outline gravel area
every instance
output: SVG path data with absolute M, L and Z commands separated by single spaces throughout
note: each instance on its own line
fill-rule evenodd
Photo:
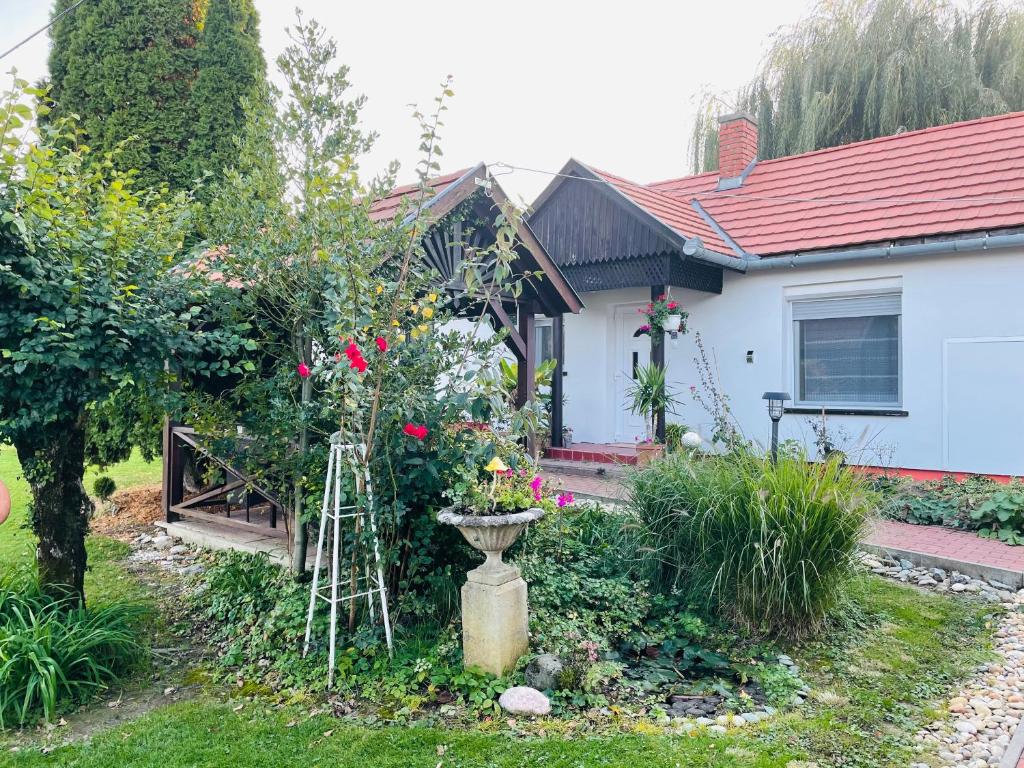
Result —
M 910 768 L 932 768 L 937 764 L 947 768 L 988 768 L 999 766 L 1024 712 L 1024 590 L 1016 591 L 1003 583 L 973 579 L 956 571 L 947 572 L 943 569 L 917 568 L 909 561 L 863 555 L 863 562 L 872 572 L 929 590 L 998 603 L 1003 609 L 997 620 L 994 635 L 994 650 L 998 658 L 992 663 L 980 666 L 961 691 L 947 702 L 948 717 L 930 724 L 914 736 L 922 750 L 922 755 L 937 756 L 938 761 L 912 763 Z

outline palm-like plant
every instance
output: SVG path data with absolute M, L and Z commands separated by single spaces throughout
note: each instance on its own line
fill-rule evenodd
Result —
M 630 403 L 630 411 L 644 418 L 647 441 L 653 441 L 656 433 L 658 414 L 662 411 L 673 412 L 678 401 L 674 393 L 667 386 L 665 369 L 653 363 L 636 369 L 632 383 L 626 393 Z

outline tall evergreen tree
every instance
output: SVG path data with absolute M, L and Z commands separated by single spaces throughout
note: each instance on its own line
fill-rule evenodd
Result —
M 189 0 L 93 0 L 82 5 L 54 25 L 50 63 L 53 94 L 59 115 L 78 114 L 92 150 L 108 151 L 130 138 L 120 158 L 123 167 L 138 169 L 138 183 L 148 187 L 166 183 L 177 189 L 188 187 L 191 179 L 185 158 L 192 136 L 191 93 L 197 67 L 196 50 L 206 4 Z M 60 13 L 72 0 L 58 0 L 55 11 Z
M 199 177 L 208 171 L 216 175 L 223 169 L 236 164 L 237 150 L 234 139 L 243 133 L 246 119 L 245 101 L 265 97 L 266 65 L 259 39 L 259 17 L 251 0 L 211 0 L 197 53 L 198 75 L 193 88 L 191 112 L 194 132 L 188 155 L 189 170 L 194 177 Z M 208 198 L 204 190 L 200 197 Z
M 89 0 L 51 27 L 50 77 L 58 114 L 79 114 L 88 142 L 94 151 L 107 151 L 128 140 L 119 162 L 138 171 L 138 183 L 145 186 L 169 185 L 173 189 L 188 189 L 207 170 L 216 178 L 232 157 L 232 136 L 241 131 L 243 98 L 252 95 L 255 85 L 265 81 L 265 65 L 259 43 L 257 15 L 250 0 Z M 54 15 L 69 7 L 75 0 L 56 0 Z
M 757 75 L 732 100 L 705 93 L 691 140 L 691 162 L 694 172 L 717 169 L 717 115 L 724 100 L 756 116 L 759 123 L 759 158 L 768 159 L 977 117 L 1024 109 L 1024 2 L 989 0 L 963 11 L 945 0 L 826 0 L 807 19 L 777 34 Z

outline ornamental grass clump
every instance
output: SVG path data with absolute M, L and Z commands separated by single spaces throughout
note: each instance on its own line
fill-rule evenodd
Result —
M 50 723 L 63 708 L 88 700 L 128 673 L 146 658 L 146 648 L 137 640 L 136 628 L 147 610 L 141 605 L 121 603 L 95 608 L 82 608 L 74 597 L 57 600 L 43 595 L 35 583 L 14 585 L 0 583 L 0 729 L 32 724 L 41 716 Z
M 797 458 L 781 457 L 777 465 L 764 458 L 741 454 L 693 460 L 677 455 L 637 472 L 631 480 L 630 499 L 645 532 L 640 557 L 653 582 L 660 591 L 683 589 L 712 613 L 737 622 L 758 633 L 796 638 L 814 635 L 837 604 L 855 568 L 855 554 L 872 506 L 872 496 L 861 477 L 834 462 L 810 463 Z

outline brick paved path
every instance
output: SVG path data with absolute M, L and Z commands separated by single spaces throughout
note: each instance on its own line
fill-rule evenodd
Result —
M 982 538 L 972 532 L 959 531 L 935 526 L 920 526 L 884 520 L 876 522 L 866 539 L 867 543 L 985 565 L 1020 572 L 1024 571 L 1024 547 L 1007 545 L 997 541 Z

